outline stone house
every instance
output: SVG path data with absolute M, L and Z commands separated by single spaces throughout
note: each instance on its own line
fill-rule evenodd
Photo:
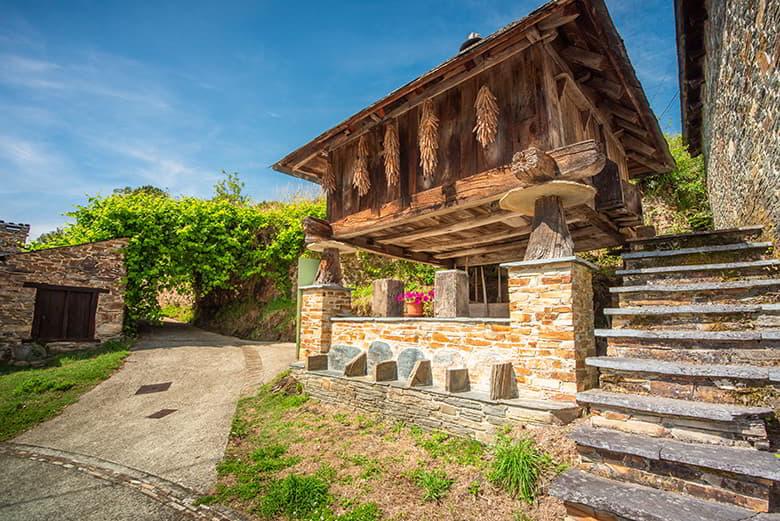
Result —
M 58 351 L 84 348 L 121 335 L 124 318 L 125 267 L 123 249 L 127 239 L 117 239 L 27 252 L 21 250 L 29 232 L 29 226 L 0 221 L 0 362 L 14 361 L 22 364 Z M 44 346 L 45 351 L 33 348 L 34 343 Z
M 693 155 L 704 154 L 708 179 L 709 196 L 716 228 L 721 228 L 761 223 L 775 240 L 780 230 L 780 109 L 780 37 L 780 3 L 769 0 L 675 0 L 676 7 L 680 93 L 684 139 Z

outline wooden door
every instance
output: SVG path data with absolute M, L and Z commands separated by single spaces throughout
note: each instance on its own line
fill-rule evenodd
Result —
M 45 341 L 64 340 L 92 340 L 94 336 L 96 310 L 98 293 L 94 291 L 65 288 L 38 288 L 36 296 L 32 333 L 33 339 Z

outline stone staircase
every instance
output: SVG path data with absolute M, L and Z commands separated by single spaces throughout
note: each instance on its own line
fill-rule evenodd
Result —
M 613 328 L 596 330 L 596 336 L 608 339 L 608 356 L 587 358 L 586 365 L 599 369 L 599 388 L 579 393 L 576 400 L 591 410 L 590 424 L 572 433 L 583 462 L 578 469 L 567 471 L 552 484 L 551 493 L 565 501 L 570 520 L 695 521 L 780 520 L 780 480 L 780 462 L 775 452 L 780 446 L 776 413 L 780 398 L 780 261 L 771 258 L 772 243 L 758 242 L 761 226 L 634 240 L 623 257 L 623 286 L 609 290 L 619 299 L 619 307 L 605 310 Z

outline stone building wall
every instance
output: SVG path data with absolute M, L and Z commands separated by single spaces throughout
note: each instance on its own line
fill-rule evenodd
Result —
M 300 350 L 299 355 L 300 359 L 305 360 L 307 356 L 328 352 L 332 344 L 331 339 L 331 317 L 350 314 L 351 308 L 351 290 L 335 284 L 326 284 L 301 287 L 302 293 L 300 324 Z
M 108 291 L 99 294 L 95 322 L 95 339 L 101 341 L 121 335 L 124 316 L 125 267 L 123 249 L 127 242 L 125 238 L 72 246 L 17 253 L 0 257 L 0 349 L 17 344 L 30 337 L 34 314 L 36 287 L 24 287 L 25 283 L 49 284 L 59 286 L 100 288 Z
M 512 337 L 512 330 L 507 319 L 463 318 L 384 318 L 332 318 L 332 345 L 347 345 L 366 350 L 373 342 L 383 342 L 389 346 L 395 360 L 403 349 L 415 348 L 421 351 L 425 358 L 431 360 L 434 386 L 443 388 L 446 368 L 467 368 L 472 390 L 486 392 L 490 389 L 490 373 L 492 364 L 509 361 L 518 362 L 517 350 L 513 348 L 518 339 Z
M 778 64 L 780 60 L 780 2 L 769 0 L 709 0 L 707 5 L 709 18 L 705 26 L 706 65 L 703 98 L 703 142 L 710 201 L 717 228 L 754 224 L 765 224 L 771 239 L 780 239 L 780 68 Z
M 25 243 L 31 227 L 27 224 L 23 224 L 7 222 L 0 220 L 0 255 L 8 253 L 14 253 L 20 250 Z

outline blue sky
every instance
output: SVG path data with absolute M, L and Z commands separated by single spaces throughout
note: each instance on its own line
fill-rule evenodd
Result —
M 272 171 L 268 165 L 357 110 L 454 54 L 467 33 L 474 30 L 486 35 L 541 4 L 537 0 L 491 1 L 298 2 L 102 1 L 0 1 L 0 220 L 31 223 L 33 237 L 64 224 L 63 213 L 86 200 L 87 194 L 108 194 L 116 187 L 152 184 L 169 189 L 172 193 L 208 197 L 222 169 L 239 172 L 255 200 L 284 199 L 310 184 Z M 672 0 L 607 0 L 608 5 L 649 99 L 666 132 L 680 132 Z

